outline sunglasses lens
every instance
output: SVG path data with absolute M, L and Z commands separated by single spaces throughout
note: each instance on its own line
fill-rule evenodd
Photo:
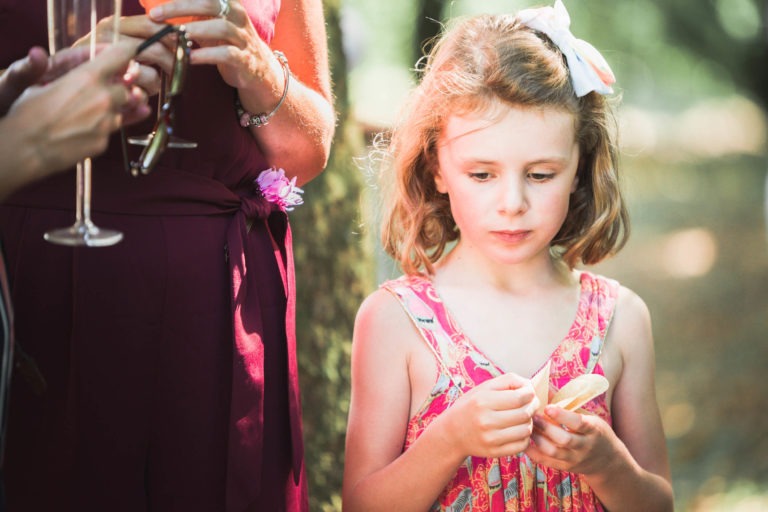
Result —
M 157 164 L 168 145 L 173 133 L 174 98 L 182 92 L 190 56 L 190 44 L 183 29 L 176 26 L 168 25 L 146 41 L 139 47 L 137 54 L 156 42 L 166 35 L 173 32 L 177 32 L 177 40 L 174 63 L 169 87 L 165 94 L 165 102 L 158 113 L 156 124 L 148 142 L 137 161 L 131 162 L 128 157 L 125 134 L 121 129 L 122 137 L 124 164 L 127 171 L 134 176 L 149 174 Z
M 179 31 L 176 48 L 174 63 L 168 95 L 173 96 L 181 93 L 185 81 L 190 55 L 190 49 L 188 40 L 184 31 Z

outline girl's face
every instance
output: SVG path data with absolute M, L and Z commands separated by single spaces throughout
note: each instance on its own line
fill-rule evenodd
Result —
M 561 228 L 568 212 L 570 196 L 576 189 L 579 151 L 575 136 L 575 120 L 572 114 L 556 109 L 498 105 L 479 114 L 449 116 L 440 137 L 437 150 L 438 168 L 435 178 L 437 190 L 449 196 L 452 215 L 460 231 L 459 249 L 471 251 L 482 259 L 505 264 L 518 264 L 549 257 L 550 243 Z

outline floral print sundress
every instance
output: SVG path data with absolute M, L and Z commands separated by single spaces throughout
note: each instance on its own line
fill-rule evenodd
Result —
M 561 512 L 604 511 L 602 506 L 581 475 L 558 470 L 533 463 L 526 454 L 499 458 L 467 457 L 430 510 L 456 512 L 463 511 L 484 512 L 512 511 Z M 439 373 L 430 395 L 409 422 L 403 450 L 407 450 L 435 418 L 449 407 L 464 393 L 488 379 L 501 375 L 503 371 L 481 352 L 461 330 L 445 306 L 429 279 L 419 276 L 404 276 L 381 285 L 397 298 L 432 351 L 438 363 Z M 583 271 L 580 276 L 580 296 L 576 316 L 566 336 L 550 356 L 550 396 L 575 377 L 590 372 L 603 374 L 599 359 L 620 286 L 616 281 Z M 600 417 L 610 424 L 611 419 L 604 393 L 583 406 L 582 410 Z

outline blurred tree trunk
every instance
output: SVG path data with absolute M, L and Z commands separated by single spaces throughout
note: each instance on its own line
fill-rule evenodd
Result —
M 715 2 L 694 0 L 686 1 L 678 1 L 656 0 L 660 10 L 665 14 L 667 29 L 671 39 L 683 46 L 696 55 L 713 59 L 731 74 L 735 82 L 754 98 L 764 109 L 768 109 L 768 0 L 755 0 L 762 17 L 763 36 L 747 42 L 735 39 L 721 26 L 717 11 L 718 7 Z
M 340 26 L 340 0 L 324 0 L 338 124 L 329 165 L 323 173 L 305 187 L 304 204 L 291 213 L 297 281 L 297 341 L 304 416 L 304 432 L 311 510 L 340 510 L 340 501 L 346 420 L 348 410 L 350 383 L 349 358 L 354 317 L 366 293 L 370 291 L 374 273 L 371 258 L 364 249 L 359 232 L 359 199 L 362 188 L 362 177 L 353 160 L 365 149 L 362 133 L 350 116 L 347 82 L 346 60 L 342 48 L 342 36 Z
M 445 0 L 418 0 L 416 25 L 413 36 L 413 63 L 417 62 L 428 49 L 433 38 L 439 34 L 442 26 L 442 16 Z

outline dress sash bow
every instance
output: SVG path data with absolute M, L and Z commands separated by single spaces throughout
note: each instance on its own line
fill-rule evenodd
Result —
M 263 280 L 259 274 L 257 256 L 265 251 L 273 253 L 281 274 L 286 300 L 285 329 L 287 341 L 289 406 L 292 449 L 292 465 L 295 482 L 298 483 L 303 459 L 303 443 L 300 424 L 301 410 L 298 382 L 298 368 L 296 356 L 295 323 L 295 285 L 291 233 L 287 215 L 277 205 L 268 202 L 260 195 L 241 197 L 241 207 L 232 220 L 227 235 L 227 254 L 232 285 L 231 302 L 233 318 L 233 356 L 226 508 L 228 512 L 241 512 L 259 496 L 258 482 L 261 478 L 264 413 L 264 348 L 261 335 L 264 331 L 263 322 L 279 319 L 263 319 L 259 313 L 262 309 L 258 292 Z M 258 231 L 266 231 L 269 237 L 257 236 Z

